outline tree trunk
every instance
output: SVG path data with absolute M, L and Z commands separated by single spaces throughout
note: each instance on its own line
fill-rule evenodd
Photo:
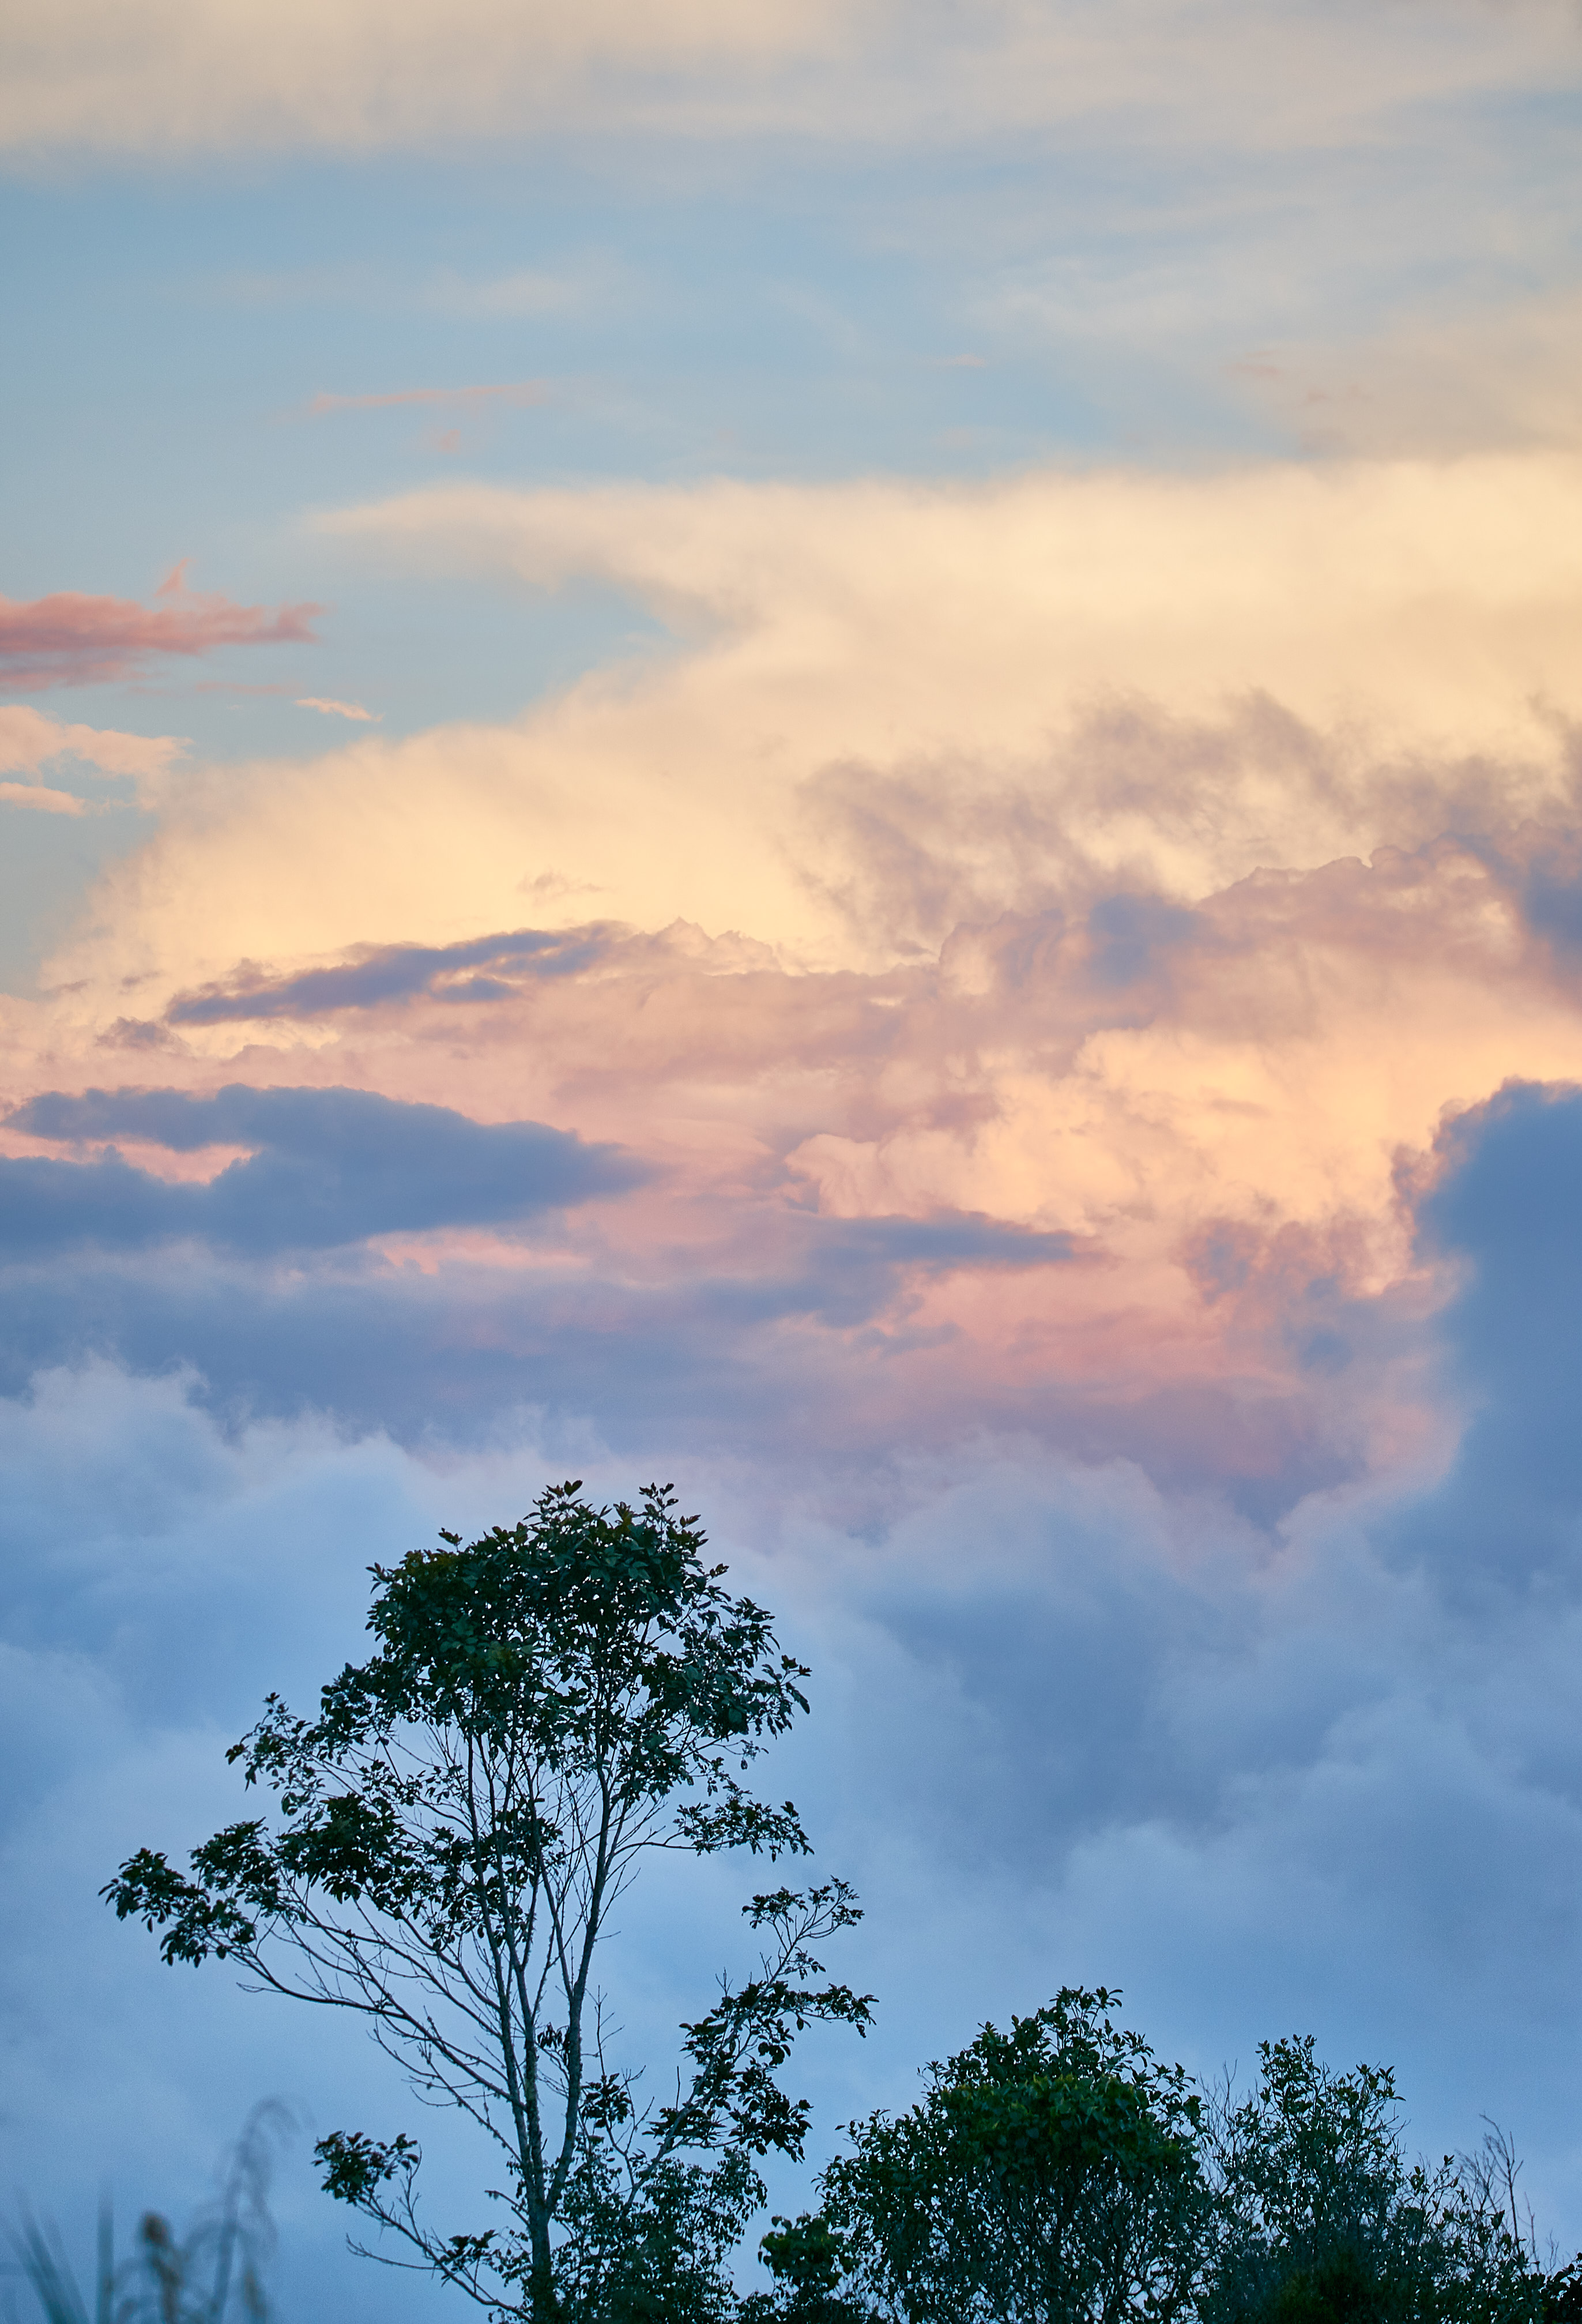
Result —
M 540 2250 L 537 2251 L 529 2287 L 528 2314 L 531 2324 L 561 2324 L 562 2310 L 554 2284 L 552 2264 L 547 2237 Z

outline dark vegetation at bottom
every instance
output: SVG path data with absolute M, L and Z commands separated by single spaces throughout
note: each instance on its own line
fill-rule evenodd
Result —
M 658 2183 L 640 2209 L 573 2206 L 563 2246 L 561 2313 L 569 2324 L 1582 2324 L 1582 2256 L 1564 2267 L 1542 2249 L 1510 2140 L 1491 2127 L 1477 2152 L 1429 2166 L 1404 2153 L 1393 2076 L 1378 2067 L 1336 2073 L 1317 2059 L 1311 2037 L 1263 2044 L 1256 2089 L 1204 2090 L 1117 2021 L 1116 1995 L 1071 1988 L 1004 2034 L 987 2024 L 968 2049 L 927 2070 L 924 2097 L 910 2110 L 848 2125 L 847 2149 L 820 2173 L 821 2209 L 774 2222 L 759 2245 L 769 2288 L 740 2292 L 730 2267 L 762 2187 L 738 2167 L 680 2170 Z M 219 2194 L 180 2238 L 160 2214 L 144 2216 L 133 2255 L 116 2268 L 102 2213 L 97 2290 L 91 2309 L 78 2292 L 57 2236 L 25 2218 L 13 2242 L 48 2324 L 268 2324 L 262 2273 L 274 2239 L 267 2202 L 271 2142 L 291 2126 L 285 2108 L 255 2108 L 223 2172 Z
M 925 2096 L 909 2111 L 849 2126 L 850 2148 L 821 2173 L 822 2209 L 775 2226 L 760 2247 L 775 2288 L 740 2301 L 746 2324 L 1582 2324 L 1582 2258 L 1563 2267 L 1545 2248 L 1517 2190 L 1520 2167 L 1509 2139 L 1491 2126 L 1477 2152 L 1430 2164 L 1407 2157 L 1393 2074 L 1378 2067 L 1336 2073 L 1318 2060 L 1311 2037 L 1261 2044 L 1256 2088 L 1204 2089 L 1117 2022 L 1115 1994 L 1069 1989 L 1006 2034 L 986 2025 L 970 2048 L 927 2070 Z

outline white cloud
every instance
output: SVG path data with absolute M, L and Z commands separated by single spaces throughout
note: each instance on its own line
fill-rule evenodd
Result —
M 1581 713 L 1572 647 L 1582 610 L 1582 463 L 1545 456 L 1250 468 L 1209 477 L 1037 474 L 976 488 L 887 484 L 427 492 L 331 519 L 340 537 L 419 571 L 484 573 L 543 587 L 591 575 L 648 603 L 681 633 L 675 651 L 591 678 L 506 727 L 456 726 L 393 742 L 372 737 L 310 761 L 198 771 L 182 780 L 159 837 L 110 875 L 94 907 L 101 934 L 56 962 L 62 980 L 152 975 L 167 991 L 222 974 L 240 954 L 280 963 L 360 942 L 440 941 L 518 924 L 525 880 L 567 881 L 550 924 L 598 916 L 658 927 L 679 917 L 823 958 L 873 961 L 943 936 L 936 910 L 873 853 L 905 784 L 934 798 L 979 910 L 1025 902 L 1083 865 L 1198 896 L 1267 864 L 1301 864 L 1430 837 L 1481 784 L 1485 820 L 1532 813 L 1567 794 L 1568 761 L 1557 715 Z M 997 806 L 1016 790 L 1035 804 L 1045 835 L 1033 861 Z

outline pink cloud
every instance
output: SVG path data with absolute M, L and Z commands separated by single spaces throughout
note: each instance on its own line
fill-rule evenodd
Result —
M 312 641 L 311 619 L 324 609 L 311 603 L 282 606 L 271 613 L 261 606 L 242 606 L 220 594 L 189 594 L 182 582 L 183 566 L 178 566 L 157 594 L 170 602 L 151 609 L 134 601 L 69 591 L 27 602 L 0 597 L 0 687 L 21 692 L 58 685 L 101 682 L 138 674 L 152 657 L 161 655 L 200 656 L 228 645 Z
M 550 401 L 550 389 L 546 383 L 532 380 L 510 383 L 474 385 L 456 388 L 434 388 L 349 395 L 323 392 L 315 395 L 305 407 L 308 416 L 317 416 L 342 410 L 382 409 L 401 406 L 455 406 L 472 407 L 492 401 L 520 408 L 539 405 Z
M 192 1070 L 321 1078 L 493 1118 L 505 1086 L 517 1110 L 642 1152 L 661 1167 L 653 1183 L 529 1262 L 566 1331 L 634 1329 L 623 1284 L 675 1306 L 675 1333 L 718 1331 L 719 1301 L 740 1301 L 740 1364 L 796 1376 L 826 1438 L 913 1446 L 978 1426 L 1024 1431 L 1086 1458 L 1141 1460 L 1161 1476 L 1228 1479 L 1259 1507 L 1373 1464 L 1421 1458 L 1433 1425 L 1394 1334 L 1439 1293 L 1412 1255 L 1397 1157 L 1430 1144 L 1447 1098 L 1582 1071 L 1575 950 L 1562 962 L 1581 856 L 1543 843 L 1550 939 L 1522 940 L 1520 900 L 1538 885 L 1528 858 L 1452 841 L 1248 876 L 1187 905 L 1064 857 L 1059 820 L 1011 791 L 977 803 L 1022 858 L 1029 891 L 1007 907 L 982 825 L 952 801 L 949 771 L 890 796 L 869 776 L 869 819 L 851 839 L 853 885 L 910 925 L 944 925 L 907 963 L 818 973 L 790 967 L 750 939 L 604 922 L 350 948 L 339 956 L 253 961 L 169 1002 L 165 1030 L 198 1045 Z M 1128 740 L 1136 783 L 1164 792 L 1204 742 L 1136 717 Z M 475 1238 L 400 1256 L 454 1283 L 463 1269 L 528 1267 L 525 1246 L 490 1248 Z M 1473 808 L 1449 769 L 1442 796 Z M 317 1020 L 311 1046 L 288 1028 Z

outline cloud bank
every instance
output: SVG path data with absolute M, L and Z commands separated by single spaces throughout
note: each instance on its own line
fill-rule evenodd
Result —
M 851 1969 L 883 1997 L 879 2034 L 861 2053 L 809 2061 L 822 2135 L 860 2107 L 906 2098 L 917 2057 L 1069 1977 L 1112 1976 L 1162 2046 L 1210 2074 L 1265 2031 L 1311 2027 L 1334 2056 L 1387 2055 L 1403 2070 L 1415 2140 L 1438 2148 L 1475 2135 L 1474 2097 L 1517 2131 L 1542 2217 L 1568 2221 L 1577 2037 L 1570 1999 L 1582 1741 L 1569 1681 L 1582 1612 L 1575 1489 L 1549 1456 L 1577 1358 L 1578 1234 L 1568 1193 L 1582 1117 L 1577 1093 L 1513 1090 L 1449 1127 L 1416 1213 L 1425 1250 L 1454 1259 L 1465 1286 L 1437 1328 L 1438 1351 L 1481 1407 L 1448 1476 L 1314 1490 L 1272 1528 L 1154 1483 L 1131 1461 L 1073 1462 L 1014 1431 L 952 1440 L 919 1423 L 864 1526 L 832 1506 L 828 1464 L 768 1471 L 719 1443 L 705 1396 L 650 1405 L 614 1389 L 604 1407 L 629 1440 L 616 1452 L 567 1406 L 539 1409 L 471 1455 L 400 1453 L 376 1430 L 349 1443 L 313 1419 L 219 1427 L 180 1384 L 101 1366 L 47 1374 L 0 1407 L 8 1494 L 8 1708 L 28 1718 L 3 1821 L 7 1893 L 29 1899 L 14 1953 L 35 1996 L 13 2057 L 38 2168 L 78 2135 L 89 2086 L 144 2089 L 170 2163 L 231 2127 L 197 2067 L 198 2045 L 222 2046 L 227 2104 L 240 2077 L 305 2098 L 320 2119 L 391 2119 L 392 2098 L 347 2045 L 215 1981 L 178 1979 L 76 1900 L 132 1838 L 173 1846 L 233 1812 L 218 1751 L 271 1685 L 299 1700 L 354 1646 L 367 1562 L 516 1510 L 545 1471 L 582 1473 L 612 1492 L 658 1457 L 684 1475 L 737 1580 L 780 1611 L 790 1645 L 814 1664 L 815 1720 L 783 1765 L 830 1867 L 860 1879 L 871 1910 Z M 621 1996 L 635 2044 L 667 2032 L 728 1938 L 731 1897 L 649 1900 L 645 1969 Z M 338 2284 L 337 2223 L 307 2205 L 290 2219 L 299 2265 Z M 384 2312 L 391 2294 L 349 2277 L 344 2313 Z M 127 2018 L 161 2033 L 151 2063 L 125 2048 Z M 38 2008 L 57 1989 L 94 1996 L 98 2010 Z M 148 2159 L 116 2153 L 122 2182 L 141 2185 Z M 209 1126 L 154 1102 L 165 1131 Z
M 1252 874 L 1568 812 L 1577 694 L 1570 643 L 1582 604 L 1582 466 L 1559 453 L 1453 461 L 1266 466 L 1200 479 L 1041 473 L 984 486 L 707 484 L 520 493 L 474 486 L 411 495 L 332 520 L 337 537 L 421 573 L 494 576 L 543 589 L 591 578 L 631 595 L 674 629 L 676 648 L 595 675 L 507 725 L 455 725 L 397 741 L 371 737 L 317 759 L 195 774 L 161 837 L 112 877 L 95 936 L 60 953 L 53 970 L 106 1005 L 131 974 L 161 996 L 224 980 L 237 960 L 303 965 L 352 945 L 454 944 L 534 918 L 560 927 L 604 918 L 653 930 L 677 918 L 774 946 L 806 964 L 872 966 L 936 950 L 955 923 L 1111 887 L 1156 891 L 1184 904 Z
M 1206 1490 L 1266 1523 L 1314 1490 L 1430 1457 L 1453 1425 L 1425 1375 L 1422 1332 L 1446 1277 L 1412 1242 L 1410 1188 L 1444 1120 L 1504 1084 L 1582 1077 L 1576 969 L 1581 916 L 1570 641 L 1582 604 L 1582 475 L 1565 455 L 1252 468 L 1198 479 L 1041 473 L 976 488 L 889 484 L 429 493 L 346 513 L 335 530 L 387 559 L 550 587 L 593 575 L 662 613 L 674 642 L 554 696 L 514 724 L 359 740 L 317 757 L 175 776 L 156 836 L 109 872 L 41 999 L 11 1012 L 19 1097 L 4 1167 L 29 1195 L 11 1286 L 21 1373 L 95 1350 L 154 1368 L 182 1360 L 270 1412 L 314 1403 L 407 1437 L 439 1407 L 488 1429 L 512 1407 L 587 1408 L 615 1443 L 625 1407 L 714 1410 L 718 1454 L 736 1430 L 759 1448 L 778 1396 L 798 1460 L 821 1441 L 849 1485 L 873 1443 L 1015 1425 L 1067 1458 L 1136 1461 L 1161 1489 Z M 322 1156 L 263 1147 L 199 1189 L 152 1155 L 67 1163 L 38 1148 L 73 1090 L 98 1087 L 105 1051 L 159 1056 L 175 1103 L 235 1105 L 239 1075 L 274 1104 L 446 1109 L 462 1187 L 451 1210 L 401 1177 L 374 1201 Z M 503 1249 L 495 1166 L 462 1162 L 464 1120 L 504 1153 L 502 1112 L 643 1167 L 536 1243 Z M 207 1252 L 174 1277 L 142 1255 L 180 1234 Z M 356 1149 L 372 1188 L 383 1130 L 370 1116 Z M 263 1262 L 297 1246 L 327 1257 L 290 1276 Z M 69 1135 L 130 1140 L 132 1114 Z

